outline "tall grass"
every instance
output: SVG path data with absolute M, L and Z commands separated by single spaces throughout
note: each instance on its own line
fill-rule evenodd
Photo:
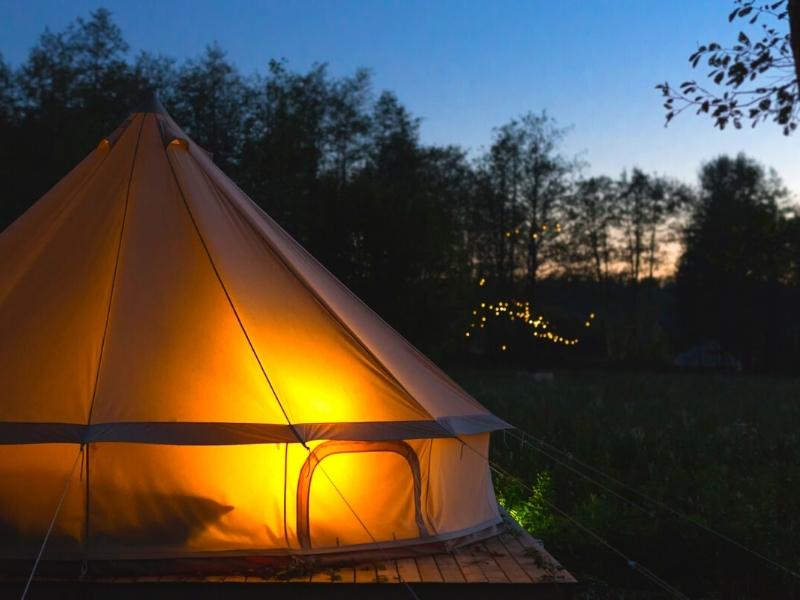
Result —
M 800 571 L 800 380 L 713 374 L 586 372 L 556 373 L 552 382 L 541 382 L 527 372 L 455 372 L 456 379 L 497 415 L 538 438 L 572 453 L 574 457 L 760 552 L 795 571 Z M 800 582 L 731 545 L 611 484 L 612 488 L 644 507 L 644 511 L 618 498 L 509 436 L 499 433 L 493 437 L 492 458 L 533 486 L 534 495 L 522 490 L 511 480 L 495 479 L 499 500 L 573 572 L 587 583 L 581 587 L 579 598 L 661 598 L 658 592 L 616 556 L 607 551 L 549 508 L 554 503 L 692 597 L 712 598 L 800 598 Z

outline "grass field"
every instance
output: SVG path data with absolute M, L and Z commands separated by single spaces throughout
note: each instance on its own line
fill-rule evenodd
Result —
M 531 373 L 504 371 L 456 371 L 453 376 L 488 408 L 517 427 L 686 515 L 795 571 L 800 571 L 800 379 L 710 374 L 594 372 L 556 372 L 552 381 L 540 381 Z M 800 598 L 800 581 L 592 472 L 549 447 L 542 452 L 523 445 L 512 435 L 500 433 L 493 436 L 492 456 L 496 461 L 528 482 L 536 493 L 528 493 L 511 480 L 495 478 L 499 500 L 583 582 L 578 598 L 653 598 L 668 597 L 616 556 L 560 516 L 550 507 L 555 504 L 692 598 Z M 581 478 L 570 469 L 578 469 L 607 485 L 612 492 Z

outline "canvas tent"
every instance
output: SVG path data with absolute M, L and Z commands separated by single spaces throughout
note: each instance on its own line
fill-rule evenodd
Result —
M 216 167 L 210 157 L 186 136 L 153 97 L 0 236 L 0 556 L 18 558 L 34 556 L 57 509 L 46 557 L 83 559 L 183 557 L 211 554 L 300 554 L 409 545 L 457 538 L 493 527 L 500 519 L 486 461 L 490 431 L 507 426 L 462 390 L 351 293 L 262 211 Z

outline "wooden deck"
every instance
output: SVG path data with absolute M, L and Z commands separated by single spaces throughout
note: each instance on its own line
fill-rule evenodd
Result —
M 561 585 L 574 583 L 575 579 L 546 551 L 541 543 L 519 528 L 508 524 L 503 532 L 493 537 L 437 554 L 350 564 L 337 564 L 312 568 L 299 567 L 272 573 L 205 576 L 180 575 L 121 577 L 89 577 L 79 581 L 50 577 L 36 577 L 29 598 L 106 598 L 120 599 L 146 597 L 150 600 L 162 598 L 257 598 L 290 597 L 294 599 L 323 597 L 374 597 L 379 593 L 383 599 L 413 597 L 404 584 L 408 584 L 420 598 L 430 597 L 428 593 L 434 594 L 437 599 L 450 597 L 469 598 L 495 597 L 500 594 L 505 598 L 562 598 L 570 596 Z M 0 578 L 0 596 L 24 583 L 19 579 Z M 75 593 L 63 595 L 71 588 Z
M 343 565 L 321 569 L 292 578 L 292 582 L 317 583 L 394 584 L 407 583 L 411 584 L 426 583 L 467 584 L 477 583 L 506 584 L 575 583 L 575 579 L 530 535 L 507 531 L 501 535 L 460 548 L 447 553 L 352 565 Z M 248 578 L 242 578 L 245 582 L 264 583 L 280 581 L 279 578 Z M 222 578 L 225 582 L 231 578 Z

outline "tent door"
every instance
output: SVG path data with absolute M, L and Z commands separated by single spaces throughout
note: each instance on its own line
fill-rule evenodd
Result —
M 300 472 L 297 490 L 297 534 L 301 548 L 332 546 L 340 544 L 339 536 L 332 533 L 346 521 L 353 523 L 351 507 L 377 539 L 418 537 L 427 538 L 428 533 L 422 517 L 420 497 L 421 491 L 419 462 L 415 452 L 405 441 L 329 441 L 320 445 L 309 454 Z M 329 534 L 321 544 L 316 538 L 318 530 L 327 529 Z M 311 523 L 312 512 L 315 518 L 328 522 L 323 524 Z M 360 531 L 355 531 L 360 537 L 367 535 L 359 523 Z M 329 514 L 325 513 L 324 507 L 336 507 Z M 327 458 L 326 462 L 320 469 L 316 468 Z M 312 524 L 316 532 L 312 537 Z

